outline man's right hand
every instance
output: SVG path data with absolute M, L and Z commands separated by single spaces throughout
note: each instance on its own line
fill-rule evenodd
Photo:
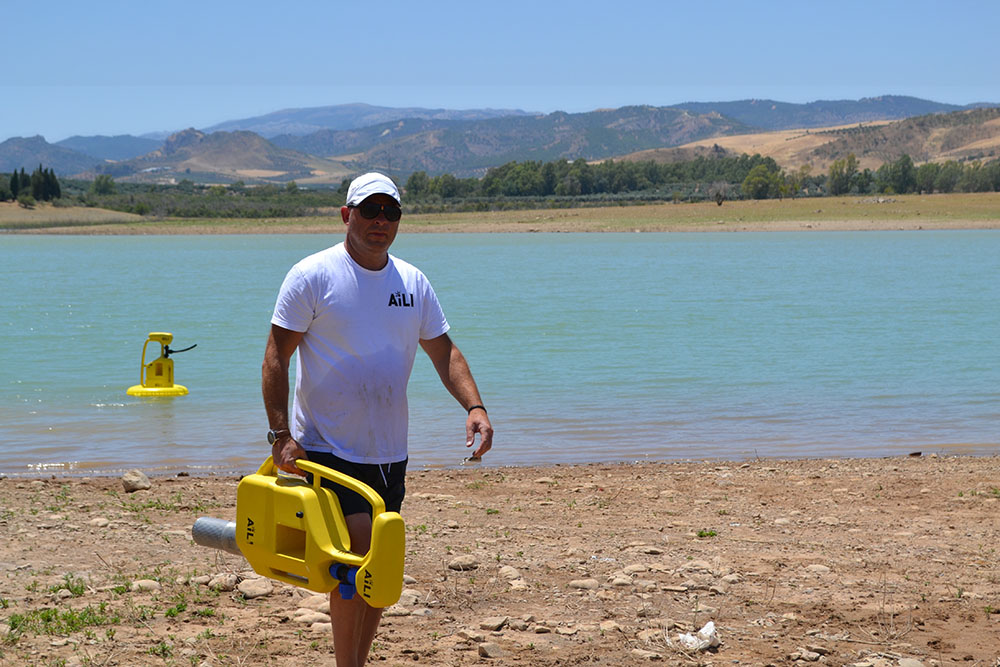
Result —
M 306 452 L 289 434 L 278 439 L 272 446 L 272 459 L 276 467 L 282 471 L 306 477 L 306 473 L 295 464 L 296 459 L 308 459 Z

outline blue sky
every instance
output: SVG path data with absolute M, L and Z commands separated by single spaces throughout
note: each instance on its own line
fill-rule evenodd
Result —
M 3 37 L 0 84 L 0 137 L 44 135 L 51 142 L 73 135 L 142 133 L 200 127 L 288 108 L 363 102 L 378 105 L 459 108 L 513 108 L 543 112 L 576 112 L 634 104 L 669 105 L 684 102 L 763 98 L 794 102 L 899 94 L 958 104 L 1000 101 L 1000 64 L 995 45 L 1000 6 L 995 0 L 823 2 L 711 1 L 505 2 L 260 2 L 256 1 L 58 0 L 47 3 L 2 3 Z

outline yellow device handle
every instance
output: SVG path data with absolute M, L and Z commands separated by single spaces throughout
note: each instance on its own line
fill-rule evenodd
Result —
M 318 493 L 321 483 L 321 477 L 325 477 L 336 483 L 348 488 L 362 496 L 372 507 L 373 518 L 385 512 L 385 504 L 383 499 L 369 486 L 345 474 L 305 459 L 297 459 L 296 464 L 300 469 L 313 474 L 313 485 Z
M 383 498 L 367 485 L 345 474 L 305 459 L 296 459 L 296 465 L 301 469 L 314 475 L 313 485 L 318 491 L 321 482 L 320 478 L 324 477 L 350 489 L 363 497 L 372 507 L 374 517 L 385 512 L 385 504 Z M 273 456 L 268 456 L 256 473 L 263 475 L 277 476 L 277 468 L 273 461 Z

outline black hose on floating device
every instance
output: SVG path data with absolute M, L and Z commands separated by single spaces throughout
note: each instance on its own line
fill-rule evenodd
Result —
M 167 358 L 172 354 L 180 353 L 181 352 L 185 352 L 197 347 L 197 343 L 189 347 L 178 350 L 171 350 L 168 346 L 164 346 L 164 357 Z

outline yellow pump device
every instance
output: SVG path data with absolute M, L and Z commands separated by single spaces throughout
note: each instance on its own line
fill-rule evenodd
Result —
M 191 530 L 196 543 L 231 551 L 234 545 L 258 574 L 320 593 L 330 592 L 337 586 L 342 597 L 349 600 L 356 591 L 371 607 L 387 607 L 396 603 L 401 595 L 405 549 L 405 525 L 398 512 L 387 512 L 382 498 L 369 486 L 340 472 L 303 459 L 296 462 L 301 469 L 313 475 L 312 485 L 302 479 L 278 475 L 272 459 L 268 457 L 256 473 L 242 478 L 237 489 L 236 523 L 201 517 Z M 372 506 L 372 534 L 369 551 L 362 555 L 352 553 L 348 529 L 336 493 L 320 485 L 323 478 L 355 491 Z
M 179 350 L 171 350 L 168 345 L 173 339 L 173 334 L 165 332 L 150 332 L 143 346 L 140 364 L 140 384 L 132 386 L 127 389 L 127 394 L 135 396 L 179 396 L 188 394 L 187 387 L 174 383 L 174 362 L 169 358 L 170 354 L 187 351 L 197 346 L 195 345 Z M 152 341 L 160 344 L 160 356 L 146 365 L 145 361 L 147 345 Z

